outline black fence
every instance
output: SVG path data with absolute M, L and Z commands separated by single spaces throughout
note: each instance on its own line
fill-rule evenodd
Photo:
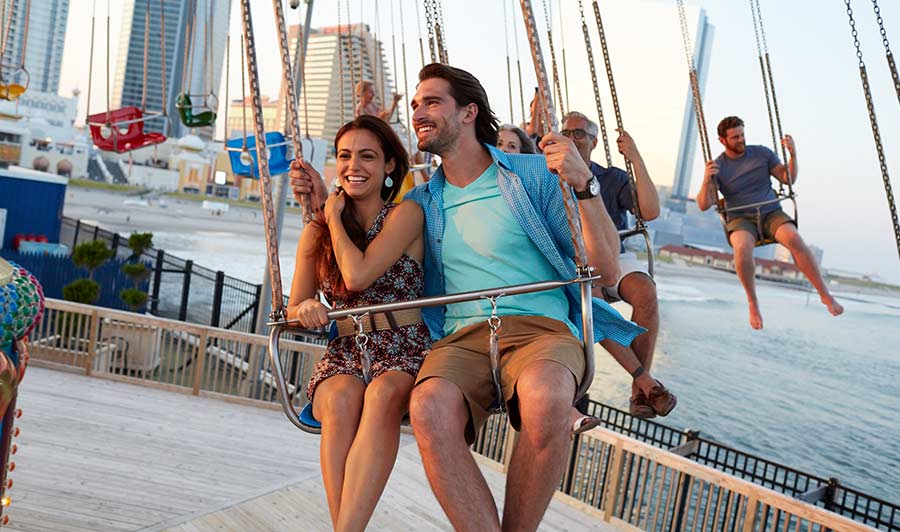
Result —
M 154 315 L 245 332 L 255 332 L 262 285 L 250 283 L 227 275 L 220 271 L 214 271 L 158 249 L 152 248 L 145 251 L 141 259 L 152 266 L 153 272 L 149 281 L 150 296 L 149 312 Z M 128 257 L 131 252 L 127 245 L 127 239 L 115 233 L 64 216 L 59 241 L 73 249 L 75 245 L 96 240 L 103 240 L 116 252 L 118 257 Z

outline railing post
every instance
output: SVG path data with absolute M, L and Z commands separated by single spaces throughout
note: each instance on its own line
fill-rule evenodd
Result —
M 120 235 L 114 232 L 111 244 L 112 256 L 113 260 L 117 258 L 117 253 L 120 242 Z
M 624 465 L 623 457 L 624 453 L 624 448 L 622 439 L 617 437 L 616 439 L 613 463 L 606 486 L 606 493 L 604 497 L 604 503 L 605 505 L 603 517 L 604 521 L 611 522 L 612 515 L 618 502 L 619 486 Z
M 214 290 L 210 325 L 214 327 L 220 327 L 221 309 L 223 292 L 224 280 L 225 275 L 223 271 L 217 271 L 216 274 Z
M 254 333 L 256 332 L 256 327 L 259 311 L 259 305 L 262 294 L 262 285 L 257 283 L 256 288 L 255 300 L 252 309 L 252 318 L 249 332 Z
M 689 475 L 684 475 L 681 484 L 679 491 L 680 493 L 679 499 L 677 504 L 674 530 L 680 530 L 682 526 L 684 515 L 687 509 L 687 502 L 688 488 L 693 478 Z M 699 431 L 688 429 L 684 431 L 685 439 L 685 444 L 696 440 L 699 436 Z M 691 458 L 688 454 L 685 458 Z
M 837 491 L 840 486 L 840 482 L 838 478 L 834 477 L 830 477 L 826 488 L 824 500 L 824 505 L 825 509 L 831 511 L 835 511 L 835 507 L 834 502 L 836 497 Z
M 563 481 L 562 492 L 569 495 L 572 495 L 572 486 L 574 482 L 575 471 L 577 466 L 577 459 L 580 446 L 581 434 L 576 434 L 573 438 L 570 447 L 566 470 Z
M 507 428 L 503 445 L 503 470 L 505 474 L 508 470 L 509 466 L 518 437 L 518 432 L 514 430 L 507 416 Z
M 78 242 L 78 238 L 80 230 L 81 225 L 81 221 L 79 218 L 76 222 L 74 235 L 72 243 L 72 248 L 74 249 Z
M 182 288 L 181 300 L 179 310 L 178 319 L 181 321 L 186 321 L 187 315 L 187 310 L 192 272 L 193 260 L 186 260 L 184 267 L 184 278 Z
M 193 384 L 192 394 L 198 396 L 200 392 L 200 388 L 205 365 L 206 352 L 208 337 L 208 331 L 204 328 L 201 333 L 197 349 L 196 360 L 194 365 Z
M 753 532 L 755 528 L 756 512 L 758 502 L 756 496 L 750 496 L 747 501 L 744 517 L 743 526 L 743 532 Z
M 99 226 L 94 226 L 93 236 L 93 240 L 96 241 L 98 239 L 99 235 Z
M 157 251 L 156 261 L 154 268 L 154 278 L 151 297 L 150 313 L 154 315 L 158 315 L 158 306 L 160 294 L 160 286 L 165 252 L 161 249 Z
M 88 351 L 88 355 L 85 369 L 85 373 L 88 377 L 92 374 L 94 361 L 96 356 L 96 351 L 99 334 L 99 328 L 100 322 L 98 311 L 95 309 L 91 311 L 90 318 L 91 321 L 90 326 Z

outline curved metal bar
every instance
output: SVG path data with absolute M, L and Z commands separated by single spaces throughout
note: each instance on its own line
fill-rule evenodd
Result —
M 321 430 L 320 428 L 302 423 L 300 419 L 300 413 L 295 409 L 288 392 L 287 385 L 280 359 L 279 352 L 280 337 L 284 328 L 284 325 L 276 325 L 269 331 L 269 345 L 268 352 L 270 361 L 276 381 L 279 401 L 285 414 L 292 423 L 299 429 L 311 434 L 320 434 Z
M 545 281 L 534 283 L 528 283 L 504 287 L 470 291 L 454 294 L 426 297 L 403 301 L 334 310 L 327 313 L 328 320 L 337 320 L 368 313 L 378 313 L 418 308 L 440 306 L 455 303 L 471 301 L 489 297 L 516 295 L 561 288 L 574 283 L 583 283 L 589 287 L 592 282 L 601 279 L 600 275 L 585 275 L 579 271 L 579 276 L 573 279 L 565 281 Z M 292 326 L 300 322 L 296 320 L 269 321 L 268 326 Z
M 573 403 L 582 398 L 588 391 L 592 383 L 595 371 L 595 363 L 594 344 L 592 303 L 591 284 L 587 282 L 582 282 L 580 287 L 582 307 L 582 333 L 585 356 L 585 365 L 584 374 L 581 382 L 576 391 Z M 591 278 L 590 273 L 590 269 L 587 265 L 579 268 L 579 278 Z
M 654 262 L 652 244 L 646 226 L 618 231 L 619 237 L 623 240 L 639 234 L 643 236 L 648 256 L 648 273 L 652 279 L 654 277 Z
M 783 195 L 777 193 L 777 197 L 773 199 L 743 205 L 733 206 L 728 206 L 727 203 L 723 210 L 725 213 L 732 212 L 739 210 L 750 209 L 781 202 L 788 199 L 795 201 L 793 194 Z

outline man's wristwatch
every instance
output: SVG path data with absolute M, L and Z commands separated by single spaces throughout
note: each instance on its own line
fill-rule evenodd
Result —
M 574 195 L 578 200 L 584 200 L 596 197 L 600 194 L 600 186 L 599 182 L 596 177 L 592 175 L 590 179 L 587 184 L 588 185 L 586 189 L 582 191 L 578 191 L 573 189 Z

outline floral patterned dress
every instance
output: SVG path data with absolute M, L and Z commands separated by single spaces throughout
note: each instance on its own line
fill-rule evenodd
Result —
M 373 379 L 388 371 L 404 371 L 415 377 L 418 372 L 431 341 L 428 329 L 424 322 L 403 326 L 396 329 L 387 329 L 368 332 L 369 341 L 367 347 L 372 362 L 371 371 Z M 330 280 L 323 283 L 322 290 L 335 309 L 354 307 L 414 299 L 423 296 L 424 272 L 421 264 L 404 253 L 384 274 L 365 290 L 351 293 L 344 299 L 336 298 Z M 317 386 L 327 378 L 340 374 L 353 375 L 362 380 L 363 376 L 360 360 L 360 354 L 353 335 L 333 338 L 328 344 L 325 354 L 316 365 L 307 389 L 308 398 L 311 402 Z M 382 229 L 386 217 L 396 204 L 386 204 L 377 216 L 367 235 L 367 242 L 371 242 Z

